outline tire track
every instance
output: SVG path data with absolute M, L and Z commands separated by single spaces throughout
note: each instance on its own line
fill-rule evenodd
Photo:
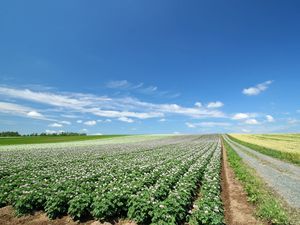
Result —
M 256 151 L 235 142 L 230 139 L 224 135 L 224 138 L 228 143 L 246 163 L 256 171 L 272 189 L 276 191 L 287 203 L 291 207 L 296 209 L 297 211 L 300 210 L 300 167 L 279 160 L 262 154 Z

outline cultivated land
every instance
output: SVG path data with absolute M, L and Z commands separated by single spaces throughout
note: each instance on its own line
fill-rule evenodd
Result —
M 65 142 L 74 141 L 93 140 L 112 138 L 126 136 L 124 135 L 95 135 L 93 136 L 35 136 L 7 137 L 0 137 L 0 145 L 6 145 L 25 144 L 29 144 L 48 143 Z
M 237 141 L 255 150 L 257 150 L 264 154 L 265 154 L 284 160 L 300 165 L 300 134 L 253 134 L 249 135 L 247 134 L 230 134 L 230 137 L 233 137 Z
M 300 134 L 254 134 L 250 135 L 244 134 L 231 134 L 231 136 L 232 136 L 243 141 L 259 145 L 267 148 L 274 149 L 285 152 L 296 153 L 300 154 Z
M 187 224 L 191 225 L 204 224 L 269 224 L 272 220 L 274 224 L 290 224 L 281 209 L 268 208 L 263 211 L 269 213 L 269 217 L 261 216 L 264 220 L 260 221 L 255 217 L 255 208 L 249 201 L 249 187 L 247 182 L 240 183 L 235 177 L 244 178 L 245 169 L 239 177 L 238 170 L 244 162 L 240 160 L 237 165 L 232 156 L 234 150 L 248 163 L 247 156 L 243 156 L 244 147 L 235 145 L 225 137 L 228 142 L 233 145 L 233 150 L 228 150 L 228 156 L 232 170 L 226 161 L 227 157 L 223 148 L 220 135 L 135 135 L 93 140 L 57 143 L 13 145 L 0 146 L 0 207 L 0 224 L 29 224 L 33 225 L 42 224 L 91 224 L 96 221 L 107 222 L 120 225 L 149 224 Z M 288 184 L 285 191 L 299 196 L 299 193 Z M 255 159 L 260 158 L 266 162 L 270 163 L 265 155 L 259 156 L 254 150 Z M 287 175 L 297 177 L 297 166 L 294 172 L 292 167 Z M 294 195 L 294 201 L 297 209 L 298 198 Z M 288 201 L 293 196 L 282 196 Z M 17 218 L 14 214 L 23 215 Z M 269 165 L 265 163 L 265 171 Z M 289 179 L 282 175 L 281 179 Z M 250 197 L 256 196 L 254 191 Z
M 0 202 L 2 206 L 13 205 L 17 214 L 31 213 L 35 210 L 44 210 L 51 219 L 67 214 L 76 219 L 93 218 L 103 220 L 108 220 L 124 217 L 139 223 L 150 224 L 177 224 L 190 221 L 191 225 L 204 221 L 208 223 L 222 224 L 223 218 L 223 212 L 220 191 L 221 151 L 221 144 L 219 136 L 178 136 L 153 139 L 150 135 L 150 141 L 143 141 L 128 143 L 106 144 L 98 145 L 94 143 L 80 147 L 66 144 L 56 148 L 27 148 L 16 150 L 10 146 L 1 150 L 0 172 Z M 198 188 L 201 181 L 201 189 Z M 196 197 L 200 193 L 201 198 Z
M 63 141 L 64 139 L 61 141 L 55 141 L 47 143 L 32 143 L 28 144 L 26 143 L 20 144 L 16 144 L 0 145 L 0 151 L 3 150 L 17 150 L 32 149 L 30 150 L 37 149 L 39 150 L 44 149 L 52 149 L 69 147 L 73 147 L 75 148 L 80 147 L 84 147 L 86 146 L 90 148 L 95 147 L 99 145 L 112 144 L 122 144 L 138 142 L 145 141 L 149 141 L 158 139 L 162 139 L 168 137 L 173 136 L 175 135 L 127 135 L 129 136 L 123 135 L 115 135 L 111 136 L 107 135 L 106 137 L 98 136 L 96 136 L 100 138 L 93 138 L 95 136 L 87 136 L 92 138 L 91 140 L 81 140 L 77 138 L 74 137 L 75 141 Z M 50 139 L 46 138 L 46 140 L 51 140 L 51 137 L 48 138 Z M 79 137 L 81 136 L 77 136 L 75 137 Z M 1 142 L 2 138 L 0 138 Z

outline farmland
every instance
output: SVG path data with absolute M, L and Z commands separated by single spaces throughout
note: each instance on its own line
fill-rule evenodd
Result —
M 141 138 L 140 141 L 131 142 L 122 136 L 123 142 L 105 142 L 101 144 L 94 142 L 77 142 L 83 145 L 56 144 L 47 144 L 42 148 L 21 147 L 17 150 L 11 146 L 1 148 L 0 175 L 0 206 L 12 205 L 19 216 L 39 210 L 43 210 L 49 218 L 53 219 L 67 214 L 75 220 L 90 218 L 105 221 L 115 218 L 127 218 L 139 224 L 181 224 L 187 222 L 191 224 L 223 224 L 224 215 L 221 194 L 220 174 L 221 170 L 221 143 L 219 135 L 206 135 L 200 136 L 186 135 L 186 136 L 160 137 Z
M 244 224 L 251 221 L 251 224 L 296 224 L 300 217 L 298 213 L 299 199 L 298 178 L 299 168 L 255 151 L 230 139 L 227 135 L 211 135 L 131 135 L 83 141 L 40 144 L 8 145 L 0 146 L 0 224 L 27 224 L 24 220 L 28 219 L 28 224 L 35 225 L 42 223 L 49 224 L 91 224 L 98 221 L 104 224 L 150 224 L 183 225 L 212 224 L 216 225 L 231 224 Z M 280 199 L 276 199 L 279 194 L 296 212 L 293 219 Z M 36 222 L 36 212 L 43 213 L 45 220 Z M 13 207 L 11 213 L 5 214 L 6 207 Z M 283 185 L 279 180 L 285 180 Z M 235 208 L 231 204 L 238 204 Z
M 91 136 L 33 136 L 13 137 L 1 137 L 0 140 L 0 145 L 6 145 L 25 144 L 29 144 L 48 143 L 55 143 L 59 142 L 76 141 L 93 140 L 104 139 L 108 139 L 125 136 L 123 135 L 95 135 Z
M 253 135 L 239 134 L 231 134 L 230 137 L 233 137 L 237 141 L 262 153 L 277 158 L 291 162 L 296 164 L 300 164 L 300 134 L 257 134 Z
M 230 135 L 232 136 L 243 141 L 262 146 L 267 148 L 274 149 L 285 152 L 293 153 L 297 153 L 300 154 L 300 134 L 255 134 L 251 135 L 241 134 L 234 134 Z

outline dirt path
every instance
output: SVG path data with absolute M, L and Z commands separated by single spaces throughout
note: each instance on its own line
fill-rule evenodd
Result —
M 227 156 L 225 149 L 223 147 L 222 176 L 222 196 L 224 204 L 225 212 L 225 220 L 227 225 L 258 225 L 263 224 L 262 222 L 257 220 L 254 216 L 254 207 L 247 202 L 247 197 L 245 192 L 240 182 L 236 179 L 234 174 L 232 170 L 228 165 Z
M 58 218 L 54 220 L 50 220 L 44 212 L 37 212 L 32 215 L 17 217 L 14 215 L 14 211 L 12 207 L 13 206 L 5 206 L 7 207 L 0 208 L 0 224 L 3 225 L 111 225 L 113 224 L 108 222 L 100 223 L 99 221 L 91 220 L 83 222 L 73 221 L 69 216 L 65 216 L 61 218 Z M 136 223 L 129 221 L 124 220 L 121 220 L 116 222 L 112 223 L 115 225 L 136 225 Z
M 68 217 L 64 217 L 59 219 L 53 220 L 49 220 L 45 214 L 46 213 L 37 212 L 33 215 L 24 216 L 20 217 L 16 217 L 14 214 L 14 209 L 10 206 L 5 206 L 7 207 L 0 208 L 0 224 L 7 225 L 49 225 L 75 225 L 77 224 Z
M 300 167 L 279 160 L 262 154 L 242 145 L 239 144 L 229 139 L 228 137 L 224 136 L 225 139 L 228 143 L 237 153 L 248 165 L 256 170 L 257 174 L 263 178 L 265 182 L 283 198 L 289 206 L 293 208 L 298 212 L 300 209 Z

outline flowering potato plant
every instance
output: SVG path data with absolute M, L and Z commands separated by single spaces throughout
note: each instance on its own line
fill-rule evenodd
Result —
M 58 145 L 46 144 L 33 147 L 25 146 L 14 149 L 10 147 L 6 149 L 0 148 L 0 206 L 13 205 L 18 215 L 30 213 L 36 210 L 44 210 L 51 219 L 68 214 L 75 220 L 91 217 L 101 220 L 124 217 L 130 218 L 138 223 L 149 224 L 181 224 L 189 220 L 191 224 L 205 221 L 209 224 L 219 224 L 218 221 L 222 221 L 222 204 L 219 197 L 220 193 L 219 179 L 220 165 L 220 141 L 218 135 L 187 135 L 161 138 L 149 141 L 144 140 L 139 142 L 98 144 L 93 141 L 78 145 L 67 143 Z M 194 202 L 199 190 L 203 198 Z M 198 205 L 192 209 L 194 204 Z
M 193 210 L 189 220 L 189 224 L 194 225 L 201 224 L 205 224 L 220 225 L 224 224 L 224 217 L 221 196 L 220 176 L 221 170 L 221 149 L 220 145 L 219 145 L 213 156 L 211 160 L 207 166 L 204 172 L 204 176 L 200 193 L 200 198 L 194 203 L 195 205 L 194 210 Z

